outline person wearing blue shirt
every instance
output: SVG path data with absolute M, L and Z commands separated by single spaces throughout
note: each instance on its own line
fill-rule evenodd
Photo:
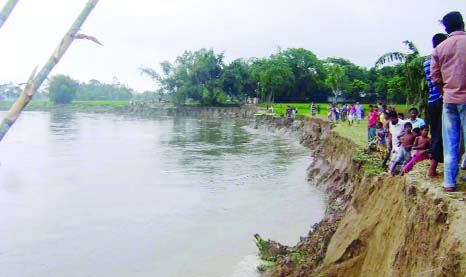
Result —
M 432 82 L 430 69 L 431 65 L 431 56 L 429 56 L 424 64 L 424 70 L 428 85 L 429 90 L 428 109 L 429 121 L 431 137 L 431 144 L 430 151 L 431 155 L 430 166 L 428 173 L 429 178 L 438 175 L 437 170 L 438 162 L 442 163 L 443 161 L 442 122 L 442 111 L 443 101 L 441 92 L 436 85 Z M 439 33 L 434 35 L 432 39 L 433 47 L 434 48 L 449 37 L 445 34 Z

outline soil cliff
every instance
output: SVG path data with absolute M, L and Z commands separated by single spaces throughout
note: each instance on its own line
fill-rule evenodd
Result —
M 328 206 L 325 217 L 322 221 L 314 225 L 311 231 L 294 247 L 285 247 L 271 241 L 265 243 L 275 263 L 262 276 L 466 276 L 466 209 L 463 192 L 445 194 L 438 183 L 431 182 L 424 176 L 425 168 L 421 166 L 405 176 L 392 177 L 385 173 L 375 174 L 368 171 L 370 164 L 360 155 L 361 151 L 349 140 L 338 136 L 332 130 L 332 123 L 323 120 L 303 118 L 299 120 L 295 120 L 264 115 L 256 117 L 257 126 L 277 129 L 286 128 L 298 134 L 302 143 L 307 144 L 314 154 L 314 161 L 309 167 L 309 179 L 311 183 L 325 190 L 328 196 Z M 281 249 L 275 252 L 273 248 Z

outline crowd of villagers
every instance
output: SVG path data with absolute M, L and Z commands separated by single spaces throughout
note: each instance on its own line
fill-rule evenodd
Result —
M 418 116 L 418 110 L 414 107 L 409 110 L 409 115 L 405 116 L 399 113 L 393 108 L 381 104 L 369 107 L 368 116 L 368 136 L 369 146 L 377 146 L 380 157 L 383 161 L 382 166 L 387 169 L 392 175 L 405 173 L 411 170 L 416 163 L 423 160 L 430 159 L 430 165 L 427 175 L 431 177 L 438 176 L 437 167 L 438 163 L 444 163 L 443 182 L 442 186 L 445 191 L 452 192 L 456 190 L 459 169 L 466 169 L 466 160 L 464 156 L 460 163 L 460 142 L 462 136 L 466 145 L 466 39 L 465 26 L 462 16 L 459 12 L 454 11 L 445 15 L 441 21 L 445 28 L 447 34 L 440 33 L 433 36 L 432 40 L 434 49 L 432 55 L 425 61 L 424 70 L 429 88 L 428 111 L 427 109 L 428 123 Z M 361 120 L 364 116 L 364 109 L 357 103 L 350 106 L 344 105 L 340 107 L 334 104 L 329 106 L 329 119 L 334 120 L 347 120 L 350 125 L 354 119 Z M 459 178 L 466 182 L 466 176 Z
M 409 110 L 409 115 L 406 119 L 404 113 L 397 113 L 394 107 L 380 103 L 377 105 L 369 105 L 369 110 L 367 111 L 368 127 L 368 143 L 370 149 L 376 149 L 382 161 L 382 167 L 386 167 L 389 160 L 390 162 L 388 170 L 393 175 L 398 172 L 402 174 L 411 170 L 415 163 L 430 158 L 431 154 L 431 140 L 428 136 L 428 127 L 425 121 L 417 115 L 420 113 L 414 107 Z M 365 118 L 366 112 L 360 103 L 350 104 L 340 104 L 333 103 L 328 105 L 328 118 L 335 122 L 339 121 L 344 122 L 351 126 L 354 122 L 358 123 Z M 313 103 L 311 103 L 311 112 L 312 108 Z M 430 175 L 434 176 L 435 172 Z

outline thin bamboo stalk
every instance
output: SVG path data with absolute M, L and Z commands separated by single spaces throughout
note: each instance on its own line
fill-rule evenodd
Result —
M 19 97 L 9 110 L 0 124 L 0 142 L 17 119 L 22 111 L 27 105 L 36 91 L 42 84 L 52 70 L 60 60 L 76 37 L 78 32 L 85 21 L 98 2 L 98 0 L 89 0 L 82 11 L 72 25 L 46 63 L 36 76 L 36 69 L 34 70 L 29 79 L 27 84 Z
M 0 12 L 0 30 L 1 28 L 8 18 L 16 5 L 18 1 L 19 0 L 8 0 L 1 11 Z

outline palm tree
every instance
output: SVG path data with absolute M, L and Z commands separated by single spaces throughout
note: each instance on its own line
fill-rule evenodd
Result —
M 378 67 L 391 62 L 400 62 L 404 63 L 404 75 L 406 87 L 408 92 L 407 99 L 407 104 L 415 104 L 419 105 L 419 110 L 421 115 L 425 115 L 427 109 L 428 93 L 429 93 L 426 79 L 424 73 L 423 65 L 427 57 L 428 56 L 421 56 L 417 48 L 413 42 L 407 40 L 403 42 L 411 51 L 410 53 L 394 52 L 387 53 L 383 55 L 376 61 L 375 66 Z

